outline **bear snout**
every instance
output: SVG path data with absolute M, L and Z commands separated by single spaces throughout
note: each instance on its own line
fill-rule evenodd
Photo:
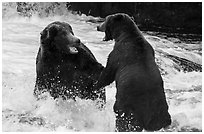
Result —
M 97 26 L 97 31 L 100 31 L 100 26 Z
M 106 28 L 105 23 L 100 24 L 102 25 L 97 26 L 97 31 L 104 32 L 105 32 L 105 28 L 106 30 L 105 26 Z
M 80 44 L 81 40 L 80 42 L 80 39 L 76 38 L 72 41 L 75 43 Z
M 71 45 L 72 44 L 79 44 L 79 46 L 81 42 L 80 39 L 71 34 L 68 36 L 68 39 Z

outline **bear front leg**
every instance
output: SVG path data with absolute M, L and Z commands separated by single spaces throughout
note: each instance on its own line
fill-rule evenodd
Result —
M 101 73 L 99 77 L 99 79 L 95 86 L 95 88 L 96 90 L 106 86 L 110 84 L 115 80 L 115 76 L 117 68 L 114 67 L 114 63 L 108 59 L 107 64 L 107 65 Z

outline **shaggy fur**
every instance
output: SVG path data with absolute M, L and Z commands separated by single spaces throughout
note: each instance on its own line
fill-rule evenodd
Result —
M 155 62 L 154 51 L 152 47 L 143 36 L 142 34 L 134 22 L 128 15 L 124 14 L 115 14 L 106 17 L 106 21 L 96 28 L 99 31 L 105 32 L 104 40 L 106 41 L 114 39 L 115 43 L 114 48 L 109 55 L 107 63 L 105 68 L 100 76 L 99 80 L 96 86 L 96 89 L 107 86 L 115 80 L 117 89 L 116 96 L 116 101 L 114 105 L 114 111 L 116 114 L 116 131 L 141 131 L 145 129 L 149 131 L 154 131 L 166 127 L 171 124 L 171 118 L 168 112 L 168 106 L 167 104 L 163 86 L 163 81 L 158 68 Z
M 105 101 L 105 93 L 104 89 L 100 90 L 93 90 L 93 84 L 96 83 L 101 72 L 105 68 L 99 63 L 98 63 L 94 56 L 88 48 L 76 37 L 75 37 L 71 27 L 68 23 L 62 22 L 53 22 L 46 27 L 41 33 L 40 46 L 37 56 L 36 63 L 36 70 L 37 74 L 36 83 L 35 87 L 34 94 L 39 97 L 42 92 L 48 91 L 52 97 L 56 98 L 61 97 L 68 99 L 78 97 L 84 99 L 90 99 L 94 100 L 100 98 Z

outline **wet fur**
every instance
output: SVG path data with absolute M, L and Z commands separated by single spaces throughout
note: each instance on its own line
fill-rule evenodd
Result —
M 62 22 L 53 22 L 46 27 L 41 33 L 40 46 L 37 56 L 36 61 L 36 71 L 37 75 L 34 93 L 38 98 L 44 92 L 49 92 L 52 97 L 56 98 L 61 97 L 65 99 L 74 99 L 77 97 L 84 99 L 90 99 L 94 100 L 99 98 L 105 101 L 105 90 L 100 90 L 94 91 L 93 88 L 94 83 L 98 80 L 99 75 L 104 68 L 96 59 L 89 49 L 76 37 L 75 37 L 71 27 L 68 23 Z M 70 53 L 69 47 L 76 47 L 79 53 L 74 54 Z
M 114 15 L 109 15 L 106 19 L 97 29 L 99 31 L 105 32 L 104 40 L 106 41 L 114 39 L 115 43 L 114 48 L 109 55 L 105 69 L 103 70 L 96 87 L 96 89 L 107 86 L 115 80 L 117 89 L 116 96 L 116 101 L 114 105 L 114 111 L 116 114 L 116 131 L 142 131 L 143 128 L 149 131 L 155 131 L 167 126 L 171 124 L 171 118 L 168 112 L 168 106 L 167 104 L 163 86 L 163 81 L 158 68 L 155 62 L 154 51 L 152 47 L 146 40 L 132 19 L 128 15 L 124 14 L 116 14 Z

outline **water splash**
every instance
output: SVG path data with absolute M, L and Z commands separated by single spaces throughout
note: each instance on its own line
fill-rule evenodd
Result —
M 76 101 L 70 100 L 64 101 L 60 99 L 53 100 L 47 93 L 43 100 L 36 100 L 33 95 L 33 92 L 35 80 L 35 59 L 38 49 L 40 32 L 50 23 L 54 21 L 64 21 L 69 23 L 73 28 L 75 35 L 81 39 L 103 65 L 106 65 L 107 57 L 113 47 L 113 41 L 107 42 L 102 42 L 102 38 L 104 37 L 104 33 L 100 33 L 96 31 L 96 24 L 92 23 L 87 23 L 86 21 L 94 17 L 81 15 L 73 15 L 70 11 L 66 10 L 67 6 L 64 2 L 56 6 L 51 6 L 53 3 L 36 4 L 38 9 L 31 12 L 32 16 L 25 16 L 17 12 L 17 3 L 2 3 L 2 13 L 3 17 L 2 26 L 2 70 L 2 125 L 3 131 L 72 131 L 109 131 L 113 132 L 115 127 L 115 116 L 113 110 L 113 106 L 115 99 L 115 93 L 116 91 L 114 83 L 106 88 L 107 104 L 105 109 L 99 109 L 97 105 L 97 101 L 85 100 L 77 99 Z M 196 63 L 201 64 L 202 52 L 201 42 L 194 43 L 192 44 L 181 41 L 177 38 L 172 38 L 170 39 L 148 34 L 144 34 L 146 39 L 149 41 L 156 51 L 156 60 L 160 68 L 164 81 L 165 91 L 167 96 L 167 100 L 169 104 L 169 111 L 172 117 L 173 121 L 172 125 L 168 129 L 160 130 L 161 131 L 202 131 L 202 73 L 198 71 L 186 72 L 182 70 L 181 66 L 168 57 L 164 57 L 166 53 L 185 58 Z M 52 11 L 47 12 L 45 10 L 47 9 Z M 47 8 L 54 7 L 52 10 Z

